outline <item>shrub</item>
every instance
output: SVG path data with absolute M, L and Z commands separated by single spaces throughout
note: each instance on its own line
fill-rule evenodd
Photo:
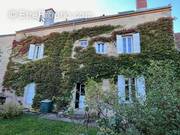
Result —
M 8 103 L 4 105 L 0 108 L 0 118 L 3 119 L 8 119 L 12 118 L 17 117 L 23 114 L 23 110 L 22 106 L 18 105 L 14 103 L 10 102 L 11 103 Z
M 133 135 L 131 134 L 140 135 L 180 135 L 180 125 L 179 127 L 180 119 L 180 111 L 179 107 L 180 103 L 179 92 L 179 85 L 180 83 L 179 78 L 176 73 L 177 69 L 174 62 L 170 61 L 152 61 L 146 72 L 146 76 L 147 80 L 146 82 L 147 90 L 147 98 L 145 103 L 143 104 L 135 102 L 131 105 L 121 105 L 114 107 L 115 115 L 112 117 L 104 117 L 99 120 L 100 133 L 103 135 Z

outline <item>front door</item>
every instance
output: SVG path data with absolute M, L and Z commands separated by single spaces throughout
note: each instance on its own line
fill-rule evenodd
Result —
M 85 85 L 80 83 L 77 83 L 76 90 L 76 97 L 75 108 L 78 109 L 83 110 L 85 107 Z

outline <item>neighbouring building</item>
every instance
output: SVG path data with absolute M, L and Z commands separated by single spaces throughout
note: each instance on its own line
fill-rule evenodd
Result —
M 89 30 L 97 28 L 102 28 L 106 26 L 112 26 L 115 28 L 109 32 L 102 33 L 100 31 L 98 35 L 88 36 L 81 37 L 71 44 L 73 45 L 71 49 L 72 51 L 70 55 L 72 59 L 77 59 L 75 49 L 79 47 L 83 48 L 87 48 L 91 43 L 92 38 L 94 42 L 92 44 L 95 49 L 96 54 L 115 58 L 121 55 L 132 56 L 137 56 L 144 52 L 149 53 L 154 50 L 150 47 L 148 48 L 153 50 L 143 51 L 144 47 L 141 46 L 142 44 L 145 33 L 142 33 L 134 28 L 138 27 L 138 29 L 141 29 L 141 25 L 148 23 L 152 23 L 160 20 L 163 18 L 171 18 L 171 7 L 170 5 L 162 7 L 156 8 L 151 9 L 147 8 L 147 0 L 137 0 L 137 9 L 134 11 L 121 12 L 117 14 L 113 15 L 95 17 L 91 18 L 85 18 L 55 23 L 54 21 L 55 11 L 52 9 L 47 9 L 45 12 L 45 17 L 40 16 L 44 21 L 44 25 L 19 31 L 17 31 L 15 35 L 12 35 L 0 37 L 0 43 L 1 51 L 3 52 L 2 56 L 2 60 L 0 69 L 0 84 L 1 86 L 5 72 L 10 54 L 11 53 L 11 61 L 8 65 L 13 67 L 12 62 L 18 64 L 25 65 L 29 63 L 34 62 L 41 65 L 41 61 L 45 59 L 54 54 L 49 54 L 49 52 L 53 51 L 55 55 L 56 50 L 50 49 L 46 42 L 42 42 L 44 38 L 48 39 L 48 35 L 52 33 L 74 32 L 82 29 Z M 5 83 L 4 89 L 8 99 L 11 99 L 15 102 L 21 102 L 26 108 L 30 108 L 32 106 L 34 97 L 36 96 L 36 100 L 43 97 L 43 92 L 38 94 L 38 88 L 42 88 L 46 94 L 52 97 L 56 96 L 46 91 L 46 88 L 49 89 L 56 86 L 41 86 L 39 85 L 43 83 L 43 78 L 42 76 L 42 80 L 37 82 L 32 81 L 24 86 L 23 89 L 20 85 L 22 84 L 10 84 L 14 86 L 14 87 L 5 88 L 13 81 L 11 79 L 10 83 Z M 143 101 L 146 99 L 146 95 L 145 78 L 140 75 L 137 77 L 127 77 L 122 74 L 117 75 L 117 80 L 118 94 L 121 98 L 121 102 L 128 103 L 132 102 L 132 98 L 131 94 L 135 89 L 137 94 L 134 95 L 141 97 Z M 85 106 L 85 91 L 86 87 L 85 84 L 77 81 L 75 85 L 72 90 L 72 94 L 71 107 L 76 110 L 83 110 Z M 35 80 L 30 72 L 25 75 L 29 75 L 28 77 L 24 75 L 23 78 L 19 73 L 16 81 L 21 80 L 23 84 L 27 81 L 26 80 L 22 81 L 26 77 L 30 80 Z M 108 89 L 110 81 L 106 78 L 102 80 L 102 86 L 104 90 Z M 14 92 L 19 90 L 21 87 L 24 91 L 22 96 L 15 96 Z M 59 39 L 59 44 L 69 44 L 69 42 L 63 42 L 63 39 Z M 70 70 L 67 67 L 62 74 L 62 76 L 67 76 L 66 70 Z M 35 40 L 28 41 L 28 37 L 36 37 Z M 23 55 L 19 55 L 15 53 L 17 51 L 23 53 Z M 148 34 L 156 35 L 153 30 Z M 79 68 L 83 68 L 85 65 L 81 63 Z M 55 73 L 54 76 L 61 78 L 61 76 Z M 13 42 L 13 54 L 11 51 L 11 46 Z M 36 70 L 39 72 L 43 72 L 37 69 L 42 67 L 40 65 Z M 52 74 L 47 71 L 47 75 L 52 75 Z M 31 67 L 33 73 L 35 67 Z M 49 40 L 48 43 L 53 44 Z M 21 47 L 23 46 L 28 46 L 25 48 Z M 49 72 L 53 67 L 49 68 Z M 37 78 L 40 77 L 39 75 L 36 75 Z M 44 82 L 48 83 L 52 80 Z M 59 69 L 54 69 L 56 72 Z M 30 65 L 24 67 L 28 68 Z M 124 33 L 120 31 L 126 31 Z M 48 80 L 46 77 L 44 80 Z M 177 39 L 179 39 L 177 34 Z M 58 53 L 56 54 L 60 57 Z M 7 71 L 7 76 L 9 75 Z M 112 33 L 116 33 L 113 35 Z M 148 39 L 149 37 L 145 37 Z M 13 71 L 16 73 L 17 71 Z
M 175 33 L 175 40 L 177 49 L 180 50 L 180 33 Z

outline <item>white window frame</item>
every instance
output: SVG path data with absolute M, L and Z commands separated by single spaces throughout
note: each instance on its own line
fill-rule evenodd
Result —
M 80 46 L 84 48 L 87 48 L 88 46 L 88 40 L 84 40 L 86 39 L 83 40 L 83 39 L 79 41 L 80 42 Z
M 126 103 L 131 103 L 135 100 L 137 99 L 139 102 L 143 104 L 146 100 L 146 93 L 145 80 L 144 76 L 133 77 L 129 78 L 124 77 L 124 75 L 118 75 L 118 79 L 117 83 L 118 89 L 118 93 L 119 101 L 121 104 Z
M 140 39 L 141 41 L 140 37 L 140 33 L 129 33 L 131 34 L 121 35 L 116 35 L 116 45 L 118 54 L 137 54 L 141 53 L 141 44 Z
M 134 52 L 133 47 L 134 45 L 133 40 L 133 36 L 131 35 L 126 35 L 128 36 L 124 36 L 122 37 L 123 43 L 123 53 L 126 54 L 132 54 Z M 129 41 L 130 41 L 130 42 L 129 43 Z
M 95 45 L 97 45 L 96 52 L 96 53 L 101 54 L 105 54 L 106 52 L 106 44 L 103 42 L 99 42 Z
M 44 44 L 31 44 L 29 49 L 29 53 L 33 53 L 28 55 L 31 55 L 27 57 L 29 58 L 27 59 L 34 60 L 42 59 L 44 54 Z M 31 46 L 34 46 L 32 51 L 31 48 L 32 50 Z

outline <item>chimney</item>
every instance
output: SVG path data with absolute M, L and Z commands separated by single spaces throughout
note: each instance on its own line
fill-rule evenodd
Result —
M 55 13 L 56 13 L 51 7 L 50 9 L 46 9 L 45 11 L 44 24 L 46 26 L 48 26 L 54 24 Z
M 147 7 L 147 0 L 136 0 L 136 8 L 137 10 L 142 9 L 146 9 Z

